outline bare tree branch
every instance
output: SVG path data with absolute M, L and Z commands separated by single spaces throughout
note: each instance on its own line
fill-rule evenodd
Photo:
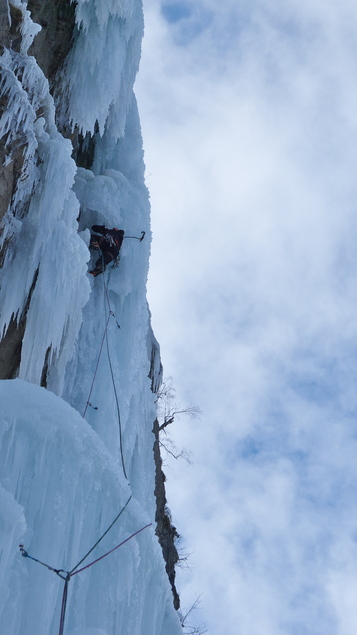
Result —
M 187 623 L 187 619 L 189 615 L 199 607 L 201 600 L 201 595 L 196 598 L 196 599 L 190 608 L 185 615 L 180 615 L 181 627 L 182 625 L 184 635 L 202 635 L 207 632 L 205 625 L 191 625 Z
M 184 459 L 188 465 L 192 464 L 191 458 L 191 453 L 184 448 L 180 452 L 176 447 L 171 439 L 167 439 L 164 444 L 163 440 L 159 440 L 160 447 L 164 449 L 166 453 L 172 456 L 176 461 L 180 458 Z M 167 446 L 171 446 L 171 448 Z

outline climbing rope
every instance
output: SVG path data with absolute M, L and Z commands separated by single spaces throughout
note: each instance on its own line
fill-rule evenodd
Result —
M 61 608 L 60 622 L 59 629 L 59 635 L 63 635 L 66 610 L 67 605 L 68 591 L 68 586 L 70 579 L 70 573 L 68 573 L 65 579 L 64 587 L 63 592 Z
M 22 544 L 19 545 L 22 555 L 29 558 L 45 567 L 51 571 L 55 573 L 64 580 L 66 579 L 66 576 L 60 574 L 68 574 L 72 575 L 75 570 L 80 566 L 104 538 L 120 517 L 125 510 L 129 503 L 132 498 L 131 494 L 128 499 L 116 517 L 96 542 L 91 548 L 71 570 L 70 572 L 66 572 L 65 570 L 61 569 L 56 569 L 47 564 L 40 560 L 28 554 L 28 553 L 24 548 Z
M 71 577 L 89 568 L 108 556 L 147 528 L 152 526 L 152 522 L 146 525 L 132 534 L 116 546 L 95 560 L 81 568 L 77 568 L 82 564 L 108 533 L 117 521 L 128 505 L 132 497 L 131 494 L 124 506 L 109 526 L 92 547 L 70 571 L 66 571 L 62 569 L 57 569 L 38 559 L 32 556 L 24 549 L 24 545 L 20 544 L 19 547 L 22 556 L 30 559 L 45 567 L 56 574 L 64 581 L 59 628 L 59 635 L 63 635 L 68 595 L 68 587 Z M 122 465 L 125 478 L 128 480 L 124 462 L 122 438 L 122 430 L 119 404 L 110 352 L 108 337 L 108 327 L 111 316 L 116 317 L 111 308 L 107 285 L 103 276 L 104 294 L 108 307 L 108 314 L 95 368 L 94 374 L 85 408 L 82 416 L 85 417 L 88 407 L 98 410 L 90 401 L 91 395 L 93 390 L 105 339 L 108 358 L 112 380 L 115 396 L 118 417 L 120 449 Z M 135 238 L 141 242 L 144 238 L 146 232 L 141 232 L 141 237 L 130 236 L 127 238 Z M 103 268 L 103 274 L 105 269 L 103 254 L 102 256 Z M 119 329 L 121 326 L 116 322 Z
M 64 575 L 61 575 L 61 573 L 67 573 L 62 569 L 56 569 L 47 564 L 40 560 L 28 554 L 28 553 L 24 548 L 23 544 L 19 544 L 20 551 L 23 557 L 26 557 L 42 565 L 51 571 L 55 573 L 64 580 L 66 579 Z
M 88 407 L 98 410 L 98 407 L 93 406 L 90 400 L 93 389 L 96 376 L 98 371 L 99 363 L 102 353 L 104 342 L 106 340 L 106 347 L 112 382 L 115 396 L 117 414 L 118 418 L 119 440 L 119 444 L 121 460 L 124 475 L 127 481 L 128 479 L 124 459 L 123 448 L 122 429 L 119 402 L 111 358 L 108 337 L 108 327 L 111 315 L 115 318 L 115 315 L 112 309 L 109 297 L 108 289 L 106 284 L 104 275 L 103 274 L 104 303 L 108 305 L 108 314 L 102 339 L 93 376 L 87 401 L 82 416 L 85 417 Z M 103 269 L 104 267 L 104 258 L 102 254 Z M 120 328 L 120 326 L 116 320 L 117 327 Z
M 88 397 L 82 416 L 84 419 L 86 414 L 88 407 L 90 407 L 95 410 L 98 410 L 98 407 L 93 406 L 90 400 L 94 385 L 95 379 L 97 374 L 99 363 L 101 357 L 104 341 L 106 336 L 109 323 L 111 316 L 115 317 L 114 313 L 111 309 L 108 293 L 104 278 L 104 272 L 105 266 L 104 257 L 102 253 L 103 278 L 104 287 L 109 309 L 109 314 L 107 318 L 103 335 L 98 355 L 94 373 L 89 393 Z M 117 327 L 120 328 L 120 326 L 116 320 Z
M 24 549 L 23 545 L 20 545 L 20 550 L 23 557 L 27 557 L 43 565 L 50 570 L 56 573 L 60 578 L 64 580 L 64 585 L 62 598 L 59 631 L 59 635 L 63 635 L 68 596 L 68 585 L 71 577 L 89 568 L 115 551 L 147 528 L 153 525 L 149 523 L 132 534 L 118 545 L 95 560 L 84 567 L 76 571 L 72 570 L 74 572 L 66 572 L 63 570 L 57 570 L 52 567 L 33 557 Z M 62 571 L 66 576 L 61 575 Z
M 109 347 L 108 339 L 108 335 L 106 333 L 106 342 L 107 352 L 110 369 L 113 386 L 115 396 L 116 404 L 118 419 L 119 443 L 122 464 L 124 476 L 128 480 L 127 474 L 126 472 L 123 452 L 122 431 L 119 403 L 115 382 Z
M 118 395 L 117 391 L 111 358 L 110 351 L 108 336 L 108 332 L 106 328 L 105 334 L 106 346 L 107 353 L 111 376 L 115 398 L 116 404 L 117 413 L 118 421 L 119 441 L 119 445 L 122 465 L 124 476 L 128 480 L 127 472 L 126 471 L 123 451 L 122 428 L 120 411 Z M 109 316 L 112 315 L 115 317 L 115 315 L 111 307 L 107 285 L 105 281 L 104 274 L 103 277 L 103 281 L 104 293 L 105 299 L 108 305 Z
M 87 569 L 106 557 L 125 544 L 137 535 L 153 524 L 151 522 L 132 534 L 127 538 L 116 546 L 104 554 L 87 565 L 79 569 L 78 568 L 107 534 L 114 525 L 126 508 L 132 498 L 131 494 L 128 500 L 113 521 L 97 541 L 85 555 L 69 572 L 62 569 L 57 569 L 30 555 L 24 548 L 22 544 L 19 545 L 20 551 L 22 556 L 30 559 L 40 564 L 56 574 L 64 581 L 64 585 L 62 598 L 59 631 L 59 635 L 63 635 L 68 595 L 68 587 L 71 577 Z
M 105 280 L 104 273 L 103 275 L 103 280 L 104 292 L 106 300 L 107 301 L 109 314 L 113 315 L 114 317 L 114 313 L 112 310 L 110 302 L 108 290 Z
M 130 495 L 127 501 L 123 507 L 113 521 L 102 535 L 98 540 L 93 546 L 77 564 L 76 566 L 71 569 L 70 574 L 72 575 L 75 570 L 83 563 L 90 554 L 102 540 L 107 534 L 114 525 L 125 510 L 130 501 L 132 497 L 132 495 Z
M 84 418 L 86 414 L 88 407 L 89 406 L 96 410 L 98 409 L 97 407 L 93 407 L 90 401 L 91 395 L 93 390 L 94 384 L 98 369 L 100 359 L 107 331 L 110 318 L 110 315 L 108 315 L 100 347 L 99 353 L 97 359 L 95 370 L 92 381 L 88 397 L 84 411 L 82 417 Z
M 122 457 L 123 467 L 123 471 L 125 472 L 122 449 L 122 440 L 121 425 L 119 407 L 115 384 L 110 357 L 108 343 L 107 332 L 110 316 L 116 317 L 113 311 L 112 311 L 107 287 L 104 276 L 105 268 L 104 254 L 102 253 L 102 259 L 103 279 L 104 291 L 108 307 L 109 314 L 107 320 L 98 356 L 94 374 L 88 397 L 82 417 L 84 418 L 88 408 L 88 406 L 98 411 L 98 408 L 93 406 L 90 399 L 98 369 L 100 359 L 105 337 L 107 341 L 108 356 L 112 377 L 113 383 L 117 405 L 119 426 L 120 445 L 120 449 Z M 146 232 L 142 231 L 140 237 L 132 236 L 124 236 L 124 238 L 129 238 L 138 240 L 139 242 L 143 241 Z M 118 254 L 114 268 L 119 264 L 120 255 Z M 120 328 L 119 324 L 116 320 L 117 327 Z
M 98 562 L 106 557 L 125 544 L 134 537 L 150 526 L 152 526 L 152 523 L 149 523 L 138 530 L 132 534 L 127 538 L 109 551 L 98 558 L 84 567 L 78 570 L 71 574 L 70 573 L 71 577 L 87 569 Z

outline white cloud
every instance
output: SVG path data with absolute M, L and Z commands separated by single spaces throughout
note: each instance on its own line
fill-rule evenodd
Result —
M 238 632 L 247 635 L 350 635 L 356 629 L 357 613 L 351 594 L 342 590 L 356 578 L 356 403 L 356 194 L 356 29 L 357 15 L 353 3 L 315 0 L 302 6 L 300 2 L 206 2 L 203 29 L 188 28 L 189 17 L 167 24 L 156 0 L 146 4 L 146 38 L 141 76 L 137 88 L 143 128 L 149 187 L 152 195 L 154 236 L 149 291 L 155 331 L 160 342 L 166 372 L 173 375 L 181 400 L 198 404 L 204 412 L 201 422 L 180 421 L 176 425 L 175 442 L 194 450 L 194 467 L 178 466 L 167 471 L 171 507 L 196 565 L 192 577 L 184 578 L 183 598 L 202 592 L 204 609 L 198 615 L 216 635 Z M 196 3 L 192 20 L 196 25 L 201 5 Z

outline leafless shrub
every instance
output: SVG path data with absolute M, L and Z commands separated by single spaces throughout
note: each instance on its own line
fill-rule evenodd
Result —
M 189 618 L 193 611 L 198 610 L 201 600 L 201 596 L 198 596 L 188 611 L 184 614 L 181 613 L 180 617 L 181 625 L 182 626 L 184 635 L 203 635 L 208 632 L 204 624 L 198 625 L 193 625 L 189 623 Z
M 179 451 L 171 438 L 168 434 L 167 427 L 173 423 L 176 418 L 183 415 L 195 419 L 200 417 L 201 411 L 199 407 L 193 404 L 183 407 L 175 401 L 175 390 L 172 384 L 172 377 L 167 377 L 163 382 L 157 394 L 157 409 L 159 425 L 159 433 L 163 432 L 165 436 L 160 436 L 160 447 L 166 452 L 166 456 L 169 455 L 176 459 L 182 458 L 191 465 L 190 452 L 184 448 Z

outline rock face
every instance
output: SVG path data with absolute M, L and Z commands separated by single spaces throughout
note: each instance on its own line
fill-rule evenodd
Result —
M 23 145 L 20 139 L 17 146 L 15 143 L 6 144 L 6 137 L 0 140 L 0 163 L 1 167 L 0 176 L 0 222 L 6 213 L 16 188 L 17 183 L 21 176 L 24 163 L 24 158 Z M 7 107 L 7 98 L 0 98 L 0 118 Z M 8 159 L 9 155 L 11 156 L 11 160 Z
M 175 526 L 171 523 L 171 515 L 167 505 L 165 486 L 165 475 L 162 469 L 162 461 L 160 452 L 159 433 L 159 423 L 156 418 L 153 428 L 153 432 L 155 436 L 154 447 L 154 456 L 156 471 L 155 478 L 156 514 L 155 519 L 157 524 L 156 531 L 166 564 L 166 571 L 168 575 L 172 590 L 174 601 L 174 606 L 177 611 L 180 607 L 180 599 L 175 584 L 175 567 L 179 559 L 178 553 L 175 544 L 179 536 Z
M 40 25 L 41 29 L 34 39 L 27 53 L 33 56 L 49 82 L 51 94 L 55 93 L 55 81 L 57 73 L 61 69 L 72 44 L 75 27 L 75 3 L 68 0 L 50 0 L 43 2 L 36 0 L 29 0 L 27 7 L 34 22 Z M 14 199 L 19 184 L 26 179 L 26 154 L 28 147 L 26 136 L 19 129 L 19 133 L 11 138 L 9 134 L 5 134 L 0 140 L 0 224 Z M 22 341 L 26 325 L 26 313 L 36 281 L 35 276 L 25 308 L 21 316 L 13 315 L 6 332 L 0 336 L 0 379 L 11 379 L 16 377 L 20 365 Z M 21 31 L 24 15 L 20 8 L 6 0 L 0 0 L 0 53 L 4 54 L 6 49 L 13 53 L 20 55 L 23 41 Z M 9 106 L 9 96 L 1 90 L 0 99 L 0 119 Z M 0 251 L 0 268 L 2 265 L 11 239 L 6 238 Z M 21 214 L 26 215 L 26 200 Z M 38 111 L 37 116 L 42 114 Z
M 0 4 L 0 42 L 1 46 L 10 47 L 10 18 L 7 3 L 3 1 Z
M 33 43 L 29 49 L 29 54 L 34 56 L 43 72 L 50 82 L 50 89 L 53 89 L 56 75 L 63 64 L 72 44 L 75 27 L 75 3 L 68 0 L 54 0 L 43 2 L 39 0 L 28 0 L 28 10 L 30 11 L 32 20 L 41 26 L 41 30 L 35 38 Z
M 153 425 L 153 433 L 155 438 L 153 447 L 155 466 L 155 483 L 156 511 L 155 519 L 157 524 L 156 531 L 163 554 L 166 565 L 166 569 L 172 589 L 175 610 L 180 609 L 180 599 L 175 584 L 175 567 L 179 559 L 176 545 L 179 535 L 171 520 L 171 514 L 167 504 L 165 485 L 166 478 L 162 468 L 162 460 L 160 450 L 160 438 L 159 440 L 160 426 L 157 418 Z M 149 357 L 151 361 L 149 377 L 151 380 L 151 391 L 156 394 L 161 387 L 163 370 L 160 357 L 160 350 L 159 345 L 151 330 L 149 340 L 151 348 Z
M 5 135 L 0 140 L 0 223 L 8 209 L 17 186 L 17 182 L 21 177 L 24 160 L 24 145 L 21 138 L 9 141 L 9 135 Z M 18 322 L 13 315 L 6 333 L 0 343 L 0 379 L 10 379 L 16 376 L 20 361 L 22 340 L 25 327 L 25 319 L 24 315 Z M 21 37 L 19 28 L 21 24 L 22 13 L 15 7 L 3 0 L 0 3 L 0 38 L 1 56 L 7 48 L 19 53 Z M 1 91 L 0 98 L 0 118 L 4 115 L 9 105 L 9 97 Z M 2 264 L 5 256 L 9 241 L 5 240 L 0 252 L 0 267 Z
M 24 162 L 23 144 L 20 138 L 9 144 L 7 136 L 0 138 L 0 223 L 8 208 L 15 190 L 18 179 L 21 177 L 21 173 Z M 18 8 L 8 4 L 6 0 L 0 1 L 0 54 L 3 54 L 5 49 L 10 49 L 16 52 L 20 52 L 21 37 L 20 28 L 22 20 L 22 13 Z M 0 118 L 6 110 L 8 106 L 8 97 L 1 92 L 0 97 Z M 0 265 L 1 263 L 1 251 L 0 253 Z
M 37 278 L 38 270 L 35 275 L 25 307 L 22 315 L 17 319 L 13 316 L 11 320 L 6 333 L 0 343 L 0 380 L 5 379 L 13 379 L 17 376 L 17 372 L 20 364 L 21 357 L 22 341 L 24 336 L 26 325 L 26 317 L 28 308 Z

